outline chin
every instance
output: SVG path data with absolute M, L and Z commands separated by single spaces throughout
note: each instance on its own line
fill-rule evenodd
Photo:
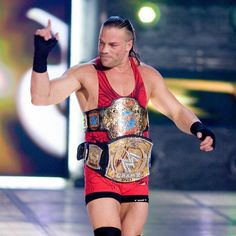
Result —
M 110 62 L 106 60 L 101 59 L 101 63 L 104 67 L 109 68 L 113 67 L 113 64 Z

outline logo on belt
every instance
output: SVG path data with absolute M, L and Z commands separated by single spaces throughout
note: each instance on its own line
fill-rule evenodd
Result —
M 127 138 L 122 138 L 112 142 L 108 144 L 109 156 L 109 160 L 105 176 L 116 181 L 123 182 L 130 182 L 138 180 L 148 175 L 149 175 L 149 168 L 150 156 L 152 147 L 152 143 L 146 139 L 139 137 L 125 137 Z
M 115 138 L 127 135 L 142 135 L 143 131 L 148 129 L 148 117 L 147 110 L 139 105 L 136 99 L 132 98 L 121 98 L 114 100 L 110 106 L 106 108 L 102 109 L 96 109 L 89 111 L 85 113 L 85 118 L 86 128 L 93 131 L 104 130 L 108 131 L 110 138 Z
M 85 142 L 79 145 L 77 155 L 77 160 L 85 159 L 85 163 L 91 168 L 97 171 L 104 176 L 115 181 L 122 182 L 131 182 L 136 181 L 145 177 L 149 175 L 149 166 L 151 154 L 152 145 L 153 145 L 150 139 L 138 136 L 128 136 L 126 137 L 122 137 L 110 142 L 106 143 L 97 143 L 99 144 Z

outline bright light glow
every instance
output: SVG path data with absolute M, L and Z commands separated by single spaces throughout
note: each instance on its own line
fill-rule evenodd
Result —
M 86 0 L 72 0 L 71 3 L 71 30 L 70 67 L 90 60 L 96 48 L 94 41 L 96 34 L 97 30 L 98 10 L 98 0 L 92 0 L 88 1 Z M 68 148 L 69 158 L 68 163 L 71 179 L 80 178 L 83 174 L 83 161 L 78 162 L 76 158 L 77 152 L 77 146 L 84 141 L 84 132 L 83 128 L 84 126 L 83 115 L 81 110 L 75 92 L 70 96 L 69 115 L 69 133 Z M 89 20 L 87 19 L 89 14 Z
M 52 154 L 59 158 L 64 158 L 67 149 L 66 146 L 66 131 L 67 127 L 66 118 L 60 111 L 56 105 L 46 106 L 35 106 L 31 103 L 30 82 L 32 69 L 30 67 L 22 77 L 18 87 L 16 102 L 18 116 L 22 125 L 27 133 L 37 145 L 48 153 Z M 55 65 L 48 65 L 48 70 L 50 78 L 55 78 L 61 76 L 67 68 L 68 34 L 68 26 L 62 21 L 60 19 L 45 11 L 37 8 L 31 8 L 26 14 L 28 18 L 40 24 L 44 27 L 48 24 L 48 19 L 51 19 L 52 27 L 52 34 L 59 32 L 59 37 L 60 39 L 58 43 L 61 51 L 61 62 Z
M 161 14 L 160 8 L 159 8 L 157 4 L 146 2 L 148 3 L 144 3 L 140 8 L 138 12 L 138 16 L 140 21 L 145 24 L 153 24 L 158 22 L 160 18 Z
M 149 23 L 153 22 L 156 17 L 156 14 L 153 8 L 147 6 L 143 6 L 145 7 L 142 7 L 139 11 L 138 15 L 141 21 L 141 22 L 145 23 Z
M 14 89 L 13 88 L 13 76 L 10 68 L 6 67 L 0 60 L 0 98 L 6 97 L 8 96 L 12 96 L 11 94 Z
M 85 4 L 84 0 L 72 0 L 71 3 L 71 44 L 70 53 L 71 51 L 70 57 L 71 55 L 70 60 L 71 66 L 75 65 L 82 61 L 83 57 L 83 52 L 84 48 L 80 45 L 84 45 L 83 40 L 84 42 L 84 37 L 83 37 L 85 33 L 84 25 L 84 20 L 87 19 L 84 15 L 85 9 Z
M 65 179 L 57 177 L 27 177 L 21 176 L 17 177 L 13 176 L 0 176 L 0 188 L 20 189 L 50 189 L 54 190 L 57 189 L 62 189 L 66 187 L 67 182 Z
M 59 158 L 63 158 L 66 153 L 66 118 L 59 110 L 55 105 L 47 106 L 35 106 L 31 103 L 30 86 L 31 68 L 23 75 L 18 87 L 17 99 L 16 100 L 18 116 L 26 132 L 37 145 L 48 153 L 52 154 Z M 60 65 L 48 65 L 49 74 L 52 74 L 50 78 L 55 78 L 60 72 L 63 73 L 66 68 L 66 64 Z
M 76 158 L 77 147 L 80 143 L 84 141 L 83 123 L 82 119 L 83 115 L 78 103 L 75 93 L 70 96 L 69 111 L 70 110 L 69 120 L 68 155 L 68 166 L 70 174 L 72 178 L 80 177 L 83 173 L 81 172 L 82 168 L 83 162 L 78 162 Z M 70 56 L 71 54 L 70 61 L 70 66 L 73 66 L 79 63 L 83 60 L 84 42 L 85 29 L 84 28 L 84 20 L 86 19 L 85 14 L 85 0 L 72 0 L 71 5 L 72 3 L 71 10 L 72 8 L 71 15 L 71 41 Z
M 171 91 L 180 102 L 189 108 L 197 115 L 203 117 L 209 116 L 209 114 L 204 110 L 200 108 L 195 105 L 197 102 L 197 98 L 191 96 L 187 91 L 204 91 L 209 92 L 226 93 L 235 96 L 236 94 L 235 86 L 236 84 L 232 82 L 220 81 L 208 81 L 199 79 L 199 80 L 176 78 L 165 78 L 166 82 L 168 86 Z M 156 112 L 155 108 L 151 102 L 149 102 L 148 107 L 152 111 Z
M 199 90 L 204 91 L 210 92 L 225 93 L 236 95 L 235 87 L 235 83 L 231 82 L 221 81 L 208 81 L 204 80 L 180 79 L 175 79 L 167 78 L 166 81 L 169 87 L 174 88 L 178 88 L 190 90 L 199 91 Z

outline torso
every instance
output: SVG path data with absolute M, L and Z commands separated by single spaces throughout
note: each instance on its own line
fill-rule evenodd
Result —
M 111 71 L 103 71 L 99 59 L 97 61 L 97 73 L 99 82 L 98 99 L 98 108 L 102 107 L 106 107 L 110 106 L 113 101 L 122 97 L 126 97 L 135 98 L 139 103 L 139 105 L 146 108 L 147 104 L 146 90 L 145 89 L 141 75 L 137 67 L 133 58 L 130 58 L 130 65 L 128 70 L 122 73 L 114 71 L 116 73 L 111 73 Z
M 99 107 L 99 103 L 98 99 L 99 95 L 99 83 L 98 78 L 97 71 L 94 66 L 94 61 L 85 67 L 86 72 L 81 80 L 82 88 L 78 91 L 76 93 L 80 106 L 83 112 L 94 109 Z M 128 71 L 123 72 L 119 72 L 113 69 L 108 70 L 104 72 L 107 80 L 111 89 L 112 89 L 113 95 L 116 94 L 117 97 L 127 96 L 131 95 L 134 91 L 135 85 L 135 80 L 133 71 L 131 67 Z M 137 68 L 140 72 L 145 89 L 146 93 L 146 100 L 148 101 L 150 94 L 150 89 L 148 83 L 148 79 L 145 73 L 145 66 L 139 65 Z M 140 105 L 145 106 L 144 103 Z
M 89 67 L 90 73 L 87 74 L 91 76 L 83 80 L 83 86 L 84 88 L 77 92 L 77 96 L 79 100 L 82 111 L 86 111 L 91 110 L 96 108 L 107 107 L 111 105 L 112 101 L 119 98 L 124 97 L 129 97 L 134 98 L 138 101 L 139 105 L 145 108 L 147 107 L 148 99 L 148 95 L 146 92 L 146 87 L 143 81 L 142 77 L 134 60 L 130 61 L 131 65 L 127 71 L 121 72 L 112 69 L 104 71 L 100 64 L 98 63 L 95 70 L 94 65 L 90 65 L 94 68 Z M 91 132 L 86 132 L 85 137 L 86 140 L 92 142 L 101 141 L 99 142 L 104 142 L 109 141 L 108 132 L 102 131 L 93 131 Z M 144 136 L 148 137 L 148 132 L 145 131 Z

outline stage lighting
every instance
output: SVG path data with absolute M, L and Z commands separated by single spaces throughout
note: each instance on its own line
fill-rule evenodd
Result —
M 148 2 L 141 5 L 138 11 L 138 17 L 141 23 L 148 25 L 152 25 L 157 23 L 160 19 L 161 15 L 161 13 L 160 9 L 158 5 L 153 3 Z

